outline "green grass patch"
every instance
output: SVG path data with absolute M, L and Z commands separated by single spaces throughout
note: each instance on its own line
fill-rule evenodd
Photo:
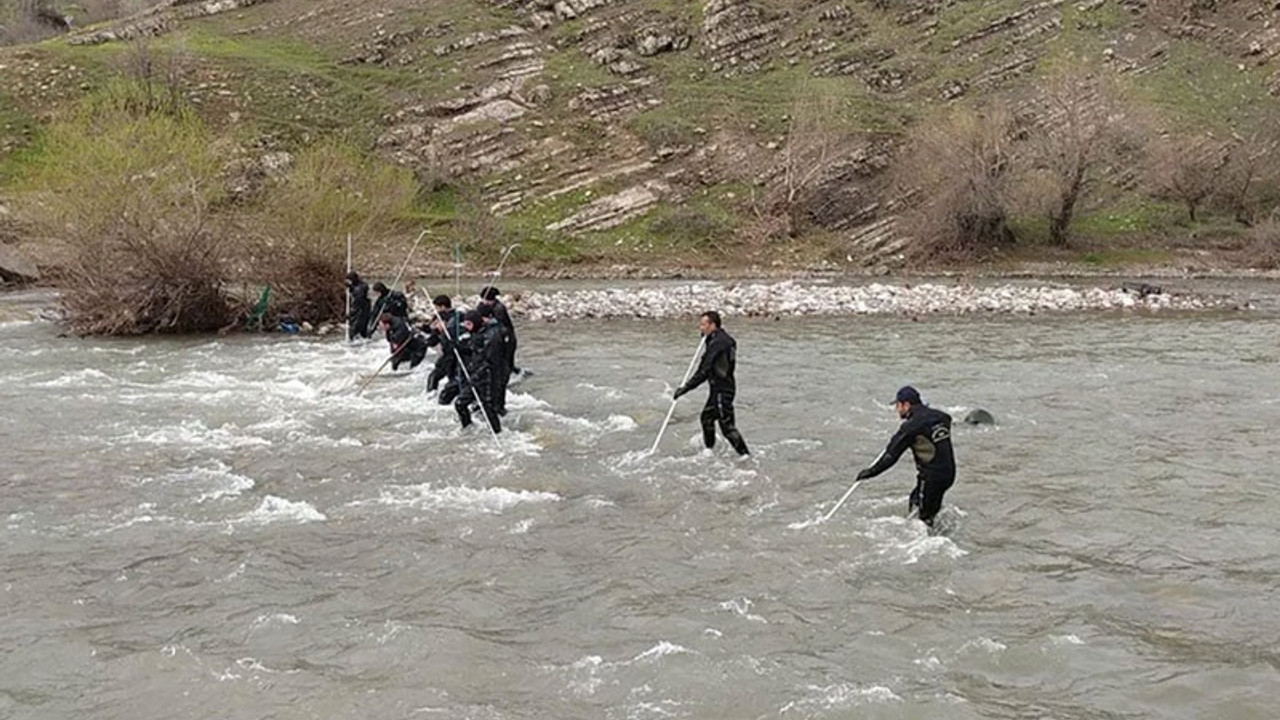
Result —
M 834 111 L 829 117 L 831 125 L 846 130 L 890 131 L 901 128 L 900 100 L 881 97 L 872 92 L 858 79 L 849 77 L 811 77 L 807 68 L 800 66 L 781 68 L 739 76 L 729 80 L 704 70 L 690 52 L 653 57 L 655 68 L 663 78 L 664 103 L 647 111 L 633 121 L 633 129 L 643 136 L 657 129 L 681 129 L 689 126 L 709 128 L 720 125 L 750 128 L 762 135 L 780 135 L 787 131 L 787 118 L 796 112 L 797 103 L 809 102 L 830 103 Z
M 1262 73 L 1249 64 L 1241 70 L 1236 60 L 1223 55 L 1208 47 L 1188 41 L 1176 40 L 1169 43 L 1167 62 L 1156 70 L 1135 78 L 1134 91 L 1137 98 L 1163 110 L 1168 117 L 1179 119 L 1193 127 L 1227 133 L 1238 129 L 1262 107 L 1275 100 L 1268 97 Z
M 0 141 L 9 149 L 0 151 L 0 184 L 6 183 L 21 173 L 31 159 L 39 154 L 42 146 L 42 135 L 39 123 L 30 115 L 24 111 L 13 97 L 0 90 Z
M 1162 248 L 1116 248 L 1087 252 L 1081 258 L 1081 262 L 1098 267 L 1121 267 L 1130 265 L 1151 264 L 1165 264 L 1172 260 L 1174 255 L 1170 250 Z
M 545 57 L 544 77 L 555 87 L 567 91 L 591 87 L 600 87 L 617 84 L 625 80 L 611 73 L 606 68 L 575 47 L 566 47 L 551 53 Z

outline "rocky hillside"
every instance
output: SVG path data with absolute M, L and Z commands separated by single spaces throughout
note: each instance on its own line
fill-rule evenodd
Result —
M 894 260 L 908 241 L 895 231 L 895 217 L 910 205 L 884 179 L 910 127 L 940 108 L 1000 96 L 1015 102 L 1056 70 L 1077 65 L 1112 76 L 1128 100 L 1162 112 L 1170 124 L 1221 139 L 1232 135 L 1280 96 L 1280 4 L 1270 0 L 989 0 L 208 0 L 168 0 L 140 13 L 33 44 L 0 48 L 0 181 L 18 174 L 44 123 L 105 82 L 139 36 L 181 59 L 181 92 L 210 124 L 266 157 L 281 158 L 322 136 L 340 136 L 416 172 L 426 191 L 427 216 L 446 224 L 445 235 L 523 242 L 525 260 L 658 263 L 675 257 L 713 262 L 877 264 Z M 1126 168 L 1110 168 L 1108 188 L 1089 199 L 1081 225 L 1084 237 L 1121 242 L 1128 227 L 1149 230 L 1172 210 L 1145 197 Z M 795 211 L 803 222 L 780 231 L 764 221 L 769 188 L 795 182 L 798 173 L 814 188 Z M 812 150 L 830 131 L 842 139 L 830 152 Z

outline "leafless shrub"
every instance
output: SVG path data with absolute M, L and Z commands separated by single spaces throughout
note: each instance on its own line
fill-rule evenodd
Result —
M 1280 110 L 1264 114 L 1254 130 L 1236 137 L 1228 149 L 1213 201 L 1215 205 L 1232 214 L 1239 223 L 1251 225 L 1263 218 L 1280 203 Z
M 1274 214 L 1252 226 L 1249 231 L 1247 249 L 1249 256 L 1248 261 L 1251 266 L 1259 269 L 1270 270 L 1280 269 L 1280 214 Z
M 1013 119 L 1005 107 L 997 105 L 979 111 L 958 107 L 949 108 L 946 113 L 924 121 L 911 131 L 905 145 L 906 150 L 893 169 L 895 184 L 901 194 L 913 197 L 905 206 L 911 208 L 900 217 L 899 227 L 904 234 L 916 240 L 914 254 L 918 260 L 950 261 L 979 258 L 995 247 L 1014 240 L 1008 224 L 1013 164 Z
M 233 315 L 233 305 L 222 291 L 229 230 L 210 209 L 222 189 L 218 180 L 220 148 L 195 120 L 161 115 L 138 116 L 118 111 L 89 113 L 48 128 L 46 153 L 19 185 L 17 210 L 38 239 L 63 247 L 61 277 L 67 321 L 76 333 L 110 335 L 204 331 L 224 326 Z
M 1069 243 L 1071 224 L 1077 208 L 1096 182 L 1108 159 L 1113 156 L 1121 136 L 1120 129 L 1121 116 L 1110 89 L 1100 81 L 1074 70 L 1052 78 L 1032 102 L 1034 122 L 1021 133 L 1019 156 L 1025 158 L 1026 186 L 1033 190 L 1027 199 L 1049 218 L 1049 240 L 1057 246 Z
M 286 177 L 268 190 L 252 220 L 263 246 L 264 270 L 279 302 L 301 321 L 322 322 L 340 318 L 344 309 L 343 282 L 348 235 L 364 246 L 379 245 L 401 230 L 411 211 L 417 185 L 411 172 L 364 155 L 354 148 L 335 142 L 320 142 L 300 154 Z
M 125 92 L 118 92 L 119 101 L 131 112 L 140 113 L 161 112 L 175 114 L 182 112 L 187 106 L 185 94 L 185 76 L 192 62 L 189 54 L 180 49 L 161 52 L 156 50 L 149 37 L 141 36 L 130 41 L 128 48 L 121 56 L 120 67 L 123 75 L 130 81 L 124 85 Z
M 1227 159 L 1227 150 L 1222 143 L 1209 137 L 1183 134 L 1167 134 L 1155 138 L 1148 149 L 1148 158 L 1145 170 L 1148 184 L 1156 196 L 1171 199 L 1183 204 L 1192 223 L 1197 220 L 1197 211 L 1218 189 Z

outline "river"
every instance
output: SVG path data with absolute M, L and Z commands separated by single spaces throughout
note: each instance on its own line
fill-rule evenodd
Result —
M 740 344 L 738 422 L 754 454 L 740 461 L 725 444 L 702 453 L 695 419 L 706 390 L 682 399 L 658 454 L 645 456 L 697 342 L 695 322 L 575 321 L 521 326 L 521 363 L 534 374 L 513 387 L 507 431 L 496 440 L 480 426 L 462 433 L 451 412 L 424 395 L 425 372 L 385 374 L 357 396 L 360 379 L 378 365 L 386 346 L 283 336 L 130 340 L 61 338 L 55 324 L 29 320 L 20 301 L 0 297 L 0 442 L 0 716 L 7 718 L 380 718 L 569 719 L 726 718 L 1273 718 L 1280 691 L 1280 547 L 1269 426 L 1280 421 L 1280 314 L 1267 309 L 1244 313 L 725 320 Z M 859 488 L 829 522 L 818 522 L 894 431 L 893 391 L 908 381 L 958 419 L 953 437 L 960 471 L 935 537 L 904 515 L 914 472 L 909 459 Z M 964 412 L 981 406 L 996 415 L 996 427 L 960 425 Z

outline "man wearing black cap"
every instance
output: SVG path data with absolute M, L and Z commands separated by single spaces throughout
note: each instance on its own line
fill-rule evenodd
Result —
M 699 367 L 692 377 L 675 391 L 674 398 L 678 398 L 695 388 L 705 381 L 709 382 L 710 393 L 700 416 L 705 448 L 713 448 L 715 441 L 715 426 L 718 422 L 723 435 L 741 456 L 749 455 L 749 449 L 735 424 L 733 403 L 736 392 L 734 375 L 736 364 L 736 341 L 722 327 L 722 319 L 717 311 L 707 311 L 700 317 L 699 329 L 705 339 L 705 347 Z
M 487 285 L 480 291 L 481 307 L 488 305 L 492 308 L 492 315 L 502 326 L 504 333 L 507 373 L 507 377 L 504 381 L 504 389 L 510 374 L 520 372 L 514 361 L 517 344 L 516 332 L 507 307 L 498 298 L 501 294 L 497 287 Z
M 357 273 L 353 271 L 347 274 L 346 283 L 351 300 L 350 305 L 350 313 L 347 319 L 348 323 L 348 341 L 354 340 L 357 336 L 366 338 L 370 336 L 370 317 L 371 307 L 368 285 L 362 281 Z
M 896 393 L 895 408 L 903 422 L 882 453 L 872 465 L 857 474 L 858 481 L 872 478 L 891 468 L 909 447 L 912 451 L 917 469 L 917 483 L 909 498 L 909 510 L 919 509 L 919 519 L 931 527 L 942 505 L 943 496 L 955 480 L 955 466 L 951 440 L 952 418 L 946 413 L 929 407 L 923 403 L 917 389 L 905 385 Z

